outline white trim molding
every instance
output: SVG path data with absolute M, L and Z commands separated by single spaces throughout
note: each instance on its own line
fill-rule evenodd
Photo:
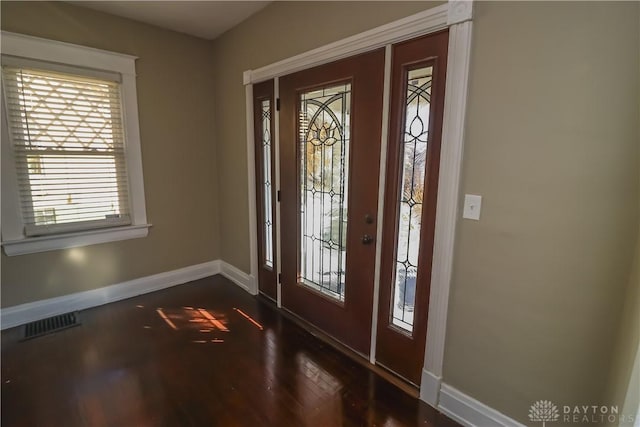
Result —
M 53 250 L 70 248 L 102 243 L 145 237 L 148 235 L 148 228 L 152 226 L 148 224 L 91 230 L 79 232 L 26 238 L 17 240 L 3 241 L 2 245 L 7 256 L 11 256 L 42 252 Z
M 473 4 L 471 0 L 449 0 L 448 6 L 448 11 L 447 22 L 448 26 L 450 26 L 472 20 L 473 10 Z
M 0 309 L 0 329 L 5 329 L 64 313 L 86 309 L 156 291 L 214 275 L 219 274 L 221 269 L 221 261 L 215 260 L 153 275 L 135 279 L 96 289 L 53 298 Z
M 449 6 L 444 4 L 384 25 L 329 44 L 254 70 L 245 71 L 243 80 L 245 85 L 256 83 L 341 59 L 383 47 L 387 45 L 414 38 L 441 30 L 446 29 L 448 20 Z
M 33 61 L 49 64 L 52 69 L 62 66 L 78 67 L 83 70 L 118 75 L 120 79 L 123 124 L 125 136 L 125 157 L 128 178 L 131 226 L 48 235 L 47 238 L 25 236 L 22 215 L 20 208 L 17 181 L 12 149 L 5 114 L 3 114 L 2 147 L 2 244 L 7 255 L 18 255 L 142 237 L 147 236 L 148 228 L 144 190 L 135 67 L 137 57 L 58 41 L 1 31 L 1 51 L 4 61 L 31 63 Z
M 255 286 L 256 280 L 252 275 L 248 274 L 234 266 L 220 259 L 220 273 L 225 277 L 252 295 L 257 295 L 258 290 Z
M 451 386 L 443 383 L 440 393 L 440 403 L 437 408 L 451 418 L 465 426 L 472 427 L 526 427 L 526 426 L 494 409 L 474 399 Z
M 136 56 L 114 52 L 63 42 L 10 32 L 1 31 L 1 48 L 2 54 L 36 59 L 51 62 L 93 69 L 115 71 L 121 74 L 135 76 L 135 64 Z
M 379 165 L 378 197 L 377 210 L 377 219 L 376 242 L 382 242 L 384 219 L 384 210 L 386 182 L 386 173 L 388 146 L 388 140 L 391 90 L 392 60 L 392 55 L 393 49 L 391 43 L 385 47 L 385 61 L 383 91 L 382 121 L 381 132 L 381 149 Z M 374 273 L 372 320 L 371 325 L 370 353 L 369 360 L 371 364 L 375 364 L 376 358 L 378 320 L 379 302 L 380 277 L 382 254 L 382 245 L 377 243 L 376 247 Z
M 257 217 L 256 194 L 255 159 L 254 131 L 253 110 L 253 85 L 248 83 L 245 87 L 245 101 L 246 115 L 247 145 L 248 199 L 249 219 L 250 273 L 249 277 L 251 281 L 248 285 L 248 292 L 255 295 L 258 291 L 257 274 L 258 276 L 258 258 Z M 248 78 L 249 74 L 245 72 L 243 77 Z
M 423 368 L 421 379 L 420 393 L 419 398 L 423 401 L 434 407 L 437 407 L 441 388 L 442 378 L 435 375 Z
M 472 34 L 472 21 L 468 20 L 449 27 L 449 43 L 440 165 L 432 269 L 424 369 L 437 379 L 442 377 L 449 297 L 454 257 L 454 248 L 459 211 L 460 198 L 460 185 L 464 140 Z

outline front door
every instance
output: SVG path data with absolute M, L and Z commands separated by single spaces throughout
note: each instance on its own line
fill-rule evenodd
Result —
M 375 51 L 285 76 L 280 79 L 280 121 L 282 305 L 286 309 L 317 327 L 360 354 L 369 355 L 370 345 L 376 243 L 377 210 L 384 72 L 384 50 Z

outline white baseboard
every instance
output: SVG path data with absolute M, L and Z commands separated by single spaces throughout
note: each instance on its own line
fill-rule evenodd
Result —
M 53 298 L 0 309 L 0 329 L 5 329 L 64 313 L 81 310 L 141 295 L 217 274 L 221 272 L 221 260 L 215 260 L 200 264 L 136 279 L 96 289 Z
M 220 273 L 225 277 L 233 282 L 245 290 L 249 293 L 253 295 L 257 295 L 257 288 L 255 284 L 255 278 L 232 265 L 224 261 L 220 260 Z
M 437 376 L 423 368 L 422 374 L 420 390 L 420 400 L 425 402 L 434 407 L 437 407 L 442 378 Z
M 438 407 L 439 410 L 451 418 L 465 426 L 474 427 L 526 427 L 524 425 L 452 387 L 446 384 L 442 384 L 440 391 L 440 397 Z

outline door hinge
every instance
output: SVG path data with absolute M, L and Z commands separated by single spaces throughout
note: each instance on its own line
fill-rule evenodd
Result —
M 282 283 L 281 278 L 281 273 L 278 273 L 278 283 Z
M 280 202 L 281 200 L 281 192 L 279 189 L 277 192 L 277 201 Z
M 277 98 L 276 101 L 276 111 L 280 111 L 280 98 Z

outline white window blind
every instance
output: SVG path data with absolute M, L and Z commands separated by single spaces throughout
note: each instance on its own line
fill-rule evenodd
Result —
M 21 207 L 26 236 L 32 236 L 130 224 L 128 189 L 119 82 L 65 73 L 9 66 L 2 69 L 8 120 L 17 172 Z

